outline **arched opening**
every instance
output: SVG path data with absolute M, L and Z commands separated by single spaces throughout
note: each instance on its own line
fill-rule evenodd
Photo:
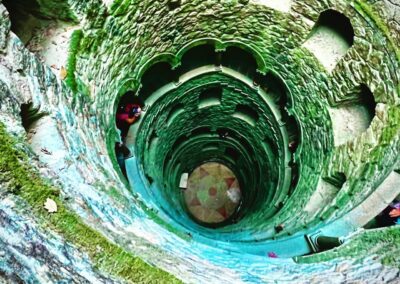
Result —
M 221 61 L 222 65 L 228 67 L 237 71 L 251 78 L 255 78 L 256 77 L 258 65 L 256 60 L 253 55 L 245 50 L 235 46 L 229 46 L 226 50 L 222 55 L 222 59 Z
M 277 76 L 272 72 L 268 72 L 265 76 L 260 77 L 260 81 L 257 83 L 259 84 L 261 89 L 278 105 L 282 108 L 286 107 L 288 104 L 288 99 L 287 88 L 282 79 Z
M 324 177 L 323 179 L 334 186 L 339 189 L 342 188 L 347 179 L 345 174 L 340 172 L 335 172 L 330 175 Z
M 180 103 L 178 103 L 172 108 L 168 116 L 167 121 L 167 125 L 170 125 L 178 116 L 184 112 L 184 105 Z
M 210 44 L 204 44 L 192 48 L 185 53 L 182 57 L 181 61 L 181 65 L 179 69 L 180 74 L 183 74 L 199 67 L 207 65 L 213 65 L 217 63 L 217 56 L 214 45 Z
M 243 120 L 250 124 L 250 125 L 255 126 L 259 118 L 259 117 L 256 111 L 251 107 L 247 105 L 238 105 L 236 108 L 235 113 L 232 115 L 235 117 Z
M 304 45 L 307 49 L 311 51 L 328 71 L 332 71 L 340 60 L 343 58 L 354 42 L 354 30 L 350 21 L 345 15 L 337 11 L 329 9 L 321 13 L 321 14 Z
M 141 87 L 139 93 L 139 97 L 144 101 L 153 93 L 157 90 L 169 83 L 177 81 L 177 77 L 175 71 L 173 71 L 170 64 L 166 62 L 158 62 L 150 67 L 143 75 L 141 79 Z
M 373 94 L 365 84 L 361 84 L 343 100 L 336 102 L 334 107 L 329 109 L 332 120 L 335 145 L 338 146 L 346 143 L 354 139 L 366 131 L 370 126 L 375 116 L 376 102 Z
M 134 91 L 127 91 L 120 99 L 118 106 L 118 108 L 120 108 L 128 104 L 136 104 L 142 106 L 144 105 L 144 102 L 142 98 L 136 95 Z

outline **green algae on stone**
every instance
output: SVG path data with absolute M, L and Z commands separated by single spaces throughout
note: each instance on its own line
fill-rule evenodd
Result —
M 0 122 L 0 152 L 2 153 L 0 157 L 0 180 L 1 184 L 7 184 L 9 193 L 14 194 L 20 197 L 30 206 L 31 213 L 36 215 L 44 229 L 54 230 L 64 237 L 67 241 L 75 245 L 87 253 L 95 266 L 102 271 L 128 282 L 135 283 L 180 283 L 180 281 L 170 274 L 152 266 L 108 240 L 102 234 L 91 228 L 83 222 L 79 216 L 68 209 L 63 203 L 61 199 L 59 190 L 54 187 L 48 182 L 42 179 L 38 173 L 29 165 L 29 157 L 18 148 L 16 139 L 11 137 L 6 131 L 4 125 Z M 58 209 L 57 213 L 51 214 L 46 212 L 43 206 L 47 198 L 51 198 L 57 203 Z
M 181 9 L 189 11 L 185 16 L 179 8 L 173 15 L 165 13 L 166 8 L 160 8 L 159 2 L 118 0 L 114 1 L 110 15 L 102 14 L 103 8 L 99 9 L 101 1 L 80 1 L 87 14 L 87 18 L 94 21 L 85 26 L 85 35 L 72 59 L 71 68 L 73 77 L 71 85 L 75 84 L 75 92 L 86 93 L 83 82 L 92 81 L 98 83 L 100 92 L 95 99 L 99 115 L 103 115 L 103 121 L 114 121 L 104 118 L 116 115 L 110 111 L 114 93 L 121 81 L 138 74 L 146 60 L 162 52 L 174 52 L 192 40 L 206 35 L 218 39 L 235 39 L 246 40 L 248 44 L 261 52 L 268 66 L 284 76 L 291 88 L 303 89 L 304 95 L 299 91 L 295 92 L 297 105 L 301 108 L 298 113 L 311 127 L 315 135 L 306 135 L 305 140 L 323 140 L 326 145 L 330 146 L 332 136 L 324 130 L 332 128 L 329 117 L 319 115 L 326 104 L 307 104 L 307 100 L 323 100 L 325 95 L 335 99 L 335 93 L 328 88 L 317 88 L 318 84 L 334 84 L 343 80 L 330 80 L 318 62 L 305 51 L 292 49 L 307 33 L 307 26 L 298 18 L 291 18 L 289 14 L 281 17 L 273 12 L 268 12 L 261 6 L 256 9 L 252 6 L 240 8 L 243 12 L 239 13 L 234 1 L 227 2 L 207 1 L 212 15 L 202 14 L 203 7 L 201 1 L 186 1 Z M 310 167 L 314 166 L 311 160 L 320 160 L 321 156 L 314 155 L 315 150 L 298 158 L 303 164 L 307 164 L 302 175 L 308 177 L 299 184 L 304 185 L 296 196 L 286 204 L 298 208 L 308 200 L 309 194 L 315 188 L 309 183 L 318 177 Z M 70 216 L 66 210 L 65 220 L 52 216 L 49 222 L 62 222 L 54 228 L 75 240 L 74 232 L 86 234 L 86 229 L 75 225 L 75 216 Z M 288 221 L 286 227 L 293 226 L 288 233 L 296 232 L 297 227 L 303 226 L 302 213 L 293 214 L 292 210 L 287 210 L 280 220 Z M 350 195 L 342 191 L 344 195 L 335 200 L 336 207 L 327 206 L 327 211 L 320 215 L 328 219 L 347 204 L 351 204 Z M 175 233 L 173 224 L 169 227 L 159 217 L 156 211 L 140 203 L 142 208 L 150 218 L 164 226 L 168 230 Z M 112 266 L 112 259 L 107 259 L 108 250 L 102 248 L 100 256 L 95 256 L 97 262 L 107 267 Z M 377 149 L 366 158 L 379 162 L 380 160 L 391 161 L 380 154 L 381 150 Z M 286 70 L 297 66 L 298 74 L 304 74 L 307 69 L 314 69 L 298 80 Z M 380 135 L 388 144 L 396 133 L 394 127 Z M 317 229 L 323 223 L 316 217 L 307 224 L 309 228 Z M 123 252 L 113 251 L 115 258 L 130 261 L 130 257 Z M 359 189 L 356 194 L 362 196 L 360 192 L 366 187 L 361 184 L 352 183 L 351 189 Z M 117 189 L 110 189 L 108 194 L 120 202 Z M 114 139 L 109 139 L 107 143 L 107 147 L 112 154 Z M 314 149 L 325 148 L 329 151 L 334 150 L 317 143 Z M 356 69 L 353 76 L 358 77 L 365 71 Z M 83 56 L 78 57 L 78 72 L 75 73 L 76 63 L 76 53 Z M 332 4 L 337 1 L 316 1 L 325 5 Z M 111 153 L 111 159 L 115 168 L 119 167 Z M 62 206 L 55 190 L 53 198 Z M 129 270 L 122 267 L 118 273 L 122 275 Z M 146 282 L 147 274 L 145 279 L 135 278 L 135 282 Z M 345 86 L 355 77 L 343 81 Z M 279 37 L 285 38 L 285 43 L 278 41 Z M 87 241 L 78 241 L 78 244 L 86 245 Z M 311 1 L 304 2 L 312 8 Z M 375 37 L 380 38 L 381 33 L 377 32 Z M 326 120 L 322 126 L 316 123 Z M 375 172 L 367 168 L 369 175 Z M 283 61 L 275 65 L 274 60 Z M 285 29 L 280 29 L 279 25 L 284 25 Z M 376 32 L 376 27 L 368 28 Z M 392 121 L 400 121 L 394 116 Z M 141 22 L 136 18 L 140 14 Z M 281 37 L 284 31 L 287 37 Z M 281 54 L 280 58 L 276 58 L 276 54 Z M 390 256 L 386 262 L 392 262 Z M 261 225 L 258 231 L 263 232 Z M 271 28 L 264 27 L 263 23 Z M 292 37 L 293 31 L 296 36 Z
M 364 13 L 368 15 L 368 16 L 385 36 L 389 41 L 392 47 L 396 54 L 397 58 L 397 59 L 400 63 L 400 43 L 396 43 L 392 37 L 387 24 L 383 18 L 375 11 L 374 7 L 370 4 L 365 3 L 363 0 L 356 0 L 355 3 L 355 8 L 359 11 Z
M 82 30 L 75 30 L 71 35 L 69 48 L 67 61 L 66 66 L 67 71 L 67 75 L 65 79 L 65 83 L 69 86 L 71 90 L 75 93 L 78 91 L 78 87 L 77 80 L 75 75 L 77 59 L 77 53 L 79 52 L 80 44 L 83 34 Z
M 399 256 L 400 248 L 400 226 L 387 227 L 389 228 L 368 230 L 359 234 L 347 243 L 338 248 L 325 252 L 309 256 L 298 257 L 296 262 L 306 264 L 329 261 L 341 258 L 352 259 L 360 259 L 374 256 L 378 258 L 383 265 L 400 268 L 400 260 Z
M 369 18 L 373 20 L 375 24 L 385 36 L 386 36 L 390 43 L 396 55 L 398 63 L 400 63 L 400 42 L 396 42 L 396 40 L 392 37 L 387 23 L 379 14 L 379 13 L 375 11 L 374 7 L 370 4 L 365 3 L 363 0 L 357 0 L 355 6 L 356 9 L 367 14 Z M 398 95 L 400 98 L 400 82 L 398 82 L 397 89 Z

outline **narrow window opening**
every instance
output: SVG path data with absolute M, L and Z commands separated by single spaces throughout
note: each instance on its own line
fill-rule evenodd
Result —
M 154 150 L 159 140 L 160 139 L 156 136 L 152 136 L 150 140 L 149 146 L 149 150 L 152 151 Z
M 298 164 L 292 161 L 290 162 L 291 172 L 291 182 L 289 191 L 288 195 L 291 195 L 294 191 L 297 186 L 300 177 L 299 174 L 299 168 Z
M 300 131 L 298 127 L 298 124 L 295 118 L 287 113 L 287 111 L 283 111 L 283 115 L 282 119 L 285 123 L 286 129 L 288 135 L 288 139 L 289 143 L 288 146 L 289 150 L 293 153 L 297 150 L 299 143 Z
M 145 176 L 150 185 L 153 184 L 154 180 L 150 175 L 146 173 Z
M 227 149 L 226 147 L 225 154 L 228 156 L 233 160 L 236 161 L 238 160 L 240 156 L 238 151 L 236 149 L 229 147 Z
M 181 0 L 169 0 L 168 3 L 168 7 L 170 10 L 174 10 L 180 7 L 181 5 Z
M 201 127 L 199 128 L 198 128 L 192 131 L 191 134 L 193 136 L 207 135 L 211 134 L 211 129 L 207 127 Z
M 286 107 L 288 103 L 287 92 L 287 88 L 284 82 L 277 76 L 273 73 L 268 71 L 267 75 L 262 78 L 260 82 L 260 86 L 269 97 L 277 104 L 282 108 Z
M 179 103 L 175 105 L 170 112 L 167 119 L 167 124 L 170 125 L 178 116 L 184 112 L 184 108 L 183 104 Z
M 204 108 L 212 106 L 216 106 L 221 104 L 222 96 L 222 92 L 223 92 L 222 88 L 218 87 L 214 87 L 206 90 L 201 93 L 199 97 L 199 108 Z
M 232 115 L 235 117 L 243 120 L 250 124 L 250 125 L 255 126 L 259 118 L 257 112 L 249 106 L 245 105 L 238 105 L 234 114 Z
M 230 137 L 234 136 L 234 135 L 230 129 L 226 128 L 221 128 L 217 130 L 217 133 L 221 139 L 226 139 Z
M 371 122 L 375 115 L 376 103 L 374 96 L 372 92 L 367 85 L 363 84 L 362 84 L 357 88 L 356 89 L 356 93 L 358 93 L 358 99 L 359 97 L 357 104 L 362 106 L 365 110 L 369 124 Z
M 175 142 L 172 147 L 172 151 L 174 151 L 181 145 L 189 139 L 185 136 L 182 136 L 178 138 Z
M 340 189 L 341 188 L 342 188 L 347 179 L 344 173 L 340 172 L 336 172 L 332 174 L 332 175 L 324 177 L 323 179 L 327 182 L 331 184 Z

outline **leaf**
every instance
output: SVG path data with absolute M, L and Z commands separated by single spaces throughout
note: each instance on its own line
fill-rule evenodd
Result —
M 44 203 L 44 207 L 49 213 L 53 213 L 57 212 L 57 205 L 55 201 L 53 199 L 47 198 L 46 202 Z
M 43 149 L 42 147 L 41 152 L 47 155 L 53 155 L 51 154 L 53 153 L 48 150 L 44 148 Z
M 67 70 L 62 66 L 60 70 L 60 78 L 61 80 L 65 80 L 65 79 L 67 76 Z

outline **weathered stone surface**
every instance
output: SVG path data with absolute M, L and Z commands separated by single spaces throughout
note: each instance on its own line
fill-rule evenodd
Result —
M 0 108 L 1 144 L 10 143 L 0 160 L 0 223 L 0 279 L 47 282 L 68 281 L 112 282 L 117 281 L 161 283 L 179 281 L 168 274 L 145 264 L 142 260 L 172 274 L 186 282 L 211 282 L 228 283 L 251 282 L 340 283 L 348 282 L 395 283 L 399 277 L 399 227 L 364 232 L 348 240 L 345 246 L 327 253 L 299 259 L 300 264 L 280 256 L 294 256 L 293 251 L 311 252 L 303 235 L 324 231 L 345 237 L 378 213 L 400 190 L 387 187 L 400 164 L 399 30 L 398 1 L 344 1 L 294 0 L 279 9 L 267 1 L 183 1 L 171 10 L 166 1 L 85 1 L 71 0 L 66 1 L 43 1 L 37 12 L 54 16 L 54 8 L 60 3 L 78 15 L 82 32 L 71 40 L 68 71 L 75 88 L 71 88 L 70 81 L 64 82 L 27 49 L 10 30 L 11 24 L 4 8 L 0 3 Z M 256 210 L 248 210 L 241 222 L 216 230 L 203 229 L 183 216 L 185 212 L 179 208 L 179 192 L 173 194 L 164 188 L 164 161 L 173 160 L 168 154 L 180 136 L 190 138 L 192 130 L 201 125 L 213 128 L 230 127 L 241 134 L 255 154 L 241 165 L 265 179 L 270 175 L 277 176 L 273 190 L 262 184 L 261 188 L 274 193 Z M 267 108 L 254 75 L 244 74 L 233 79 L 215 75 L 172 84 L 174 90 L 152 104 L 136 127 L 143 132 L 132 132 L 132 149 L 141 149 L 129 163 L 131 185 L 127 184 L 117 166 L 113 149 L 117 100 L 127 90 L 136 91 L 145 72 L 157 61 L 165 61 L 175 68 L 175 75 L 183 72 L 185 53 L 197 45 L 199 40 L 211 44 L 222 54 L 234 46 L 247 50 L 257 63 L 260 74 L 270 71 L 279 75 L 285 86 L 289 102 L 279 110 Z M 327 70 L 309 50 L 303 46 L 320 14 L 327 9 L 335 9 L 350 18 L 354 31 L 354 44 L 331 70 Z M 366 132 L 335 145 L 331 112 L 336 108 L 357 101 L 361 83 L 370 89 L 376 102 L 375 115 Z M 199 110 L 197 88 L 208 85 L 213 79 L 224 85 L 220 112 L 215 109 Z M 279 136 L 281 117 L 286 112 L 293 116 L 300 128 L 300 145 L 294 155 L 285 150 L 289 141 Z M 21 104 L 31 104 L 32 109 L 45 116 L 26 129 L 22 125 Z M 280 171 L 298 164 L 298 176 L 290 190 L 282 191 L 279 185 L 289 180 Z M 202 160 L 202 143 L 182 154 L 182 160 Z M 242 115 L 242 120 L 235 120 L 236 105 L 252 105 L 258 115 Z M 170 110 L 179 102 L 186 110 L 176 118 L 174 127 L 167 126 Z M 49 197 L 56 201 L 59 211 L 50 216 L 45 212 L 42 201 Z M 339 187 L 330 184 L 322 191 L 317 185 L 337 179 L 338 172 L 345 176 L 345 182 Z M 155 154 L 147 149 L 154 136 L 162 142 Z M 169 71 L 153 77 L 155 82 L 162 81 Z M 146 179 L 150 173 L 156 182 L 152 186 Z M 272 100 L 271 90 L 265 90 L 265 96 Z M 269 136 L 272 143 L 258 144 Z M 273 251 L 280 259 L 268 259 Z M 283 223 L 280 233 L 274 229 Z M 76 18 L 68 14 L 63 19 Z
M 10 30 L 11 24 L 8 18 L 8 13 L 4 6 L 0 6 L 0 52 L 4 50 L 6 46 L 7 42 L 8 35 Z

